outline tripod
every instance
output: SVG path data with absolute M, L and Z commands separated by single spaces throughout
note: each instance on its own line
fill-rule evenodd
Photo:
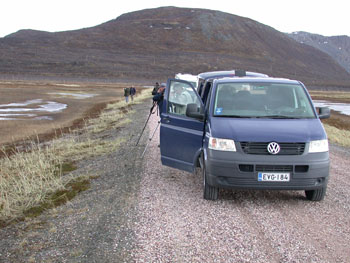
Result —
M 136 146 L 137 146 L 141 138 L 146 127 L 151 115 L 155 113 L 155 111 L 153 112 L 154 107 L 157 105 L 155 102 L 154 102 L 150 110 L 150 112 L 146 121 L 139 137 L 137 141 Z
M 151 137 L 149 137 L 149 139 L 141 156 L 142 159 L 144 155 L 150 142 L 151 142 L 154 136 L 156 131 L 158 128 L 160 124 L 160 121 L 158 121 L 158 123 L 156 127 L 153 132 Z

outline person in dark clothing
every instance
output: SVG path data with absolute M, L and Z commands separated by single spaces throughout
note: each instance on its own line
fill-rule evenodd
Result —
M 124 95 L 126 103 L 128 103 L 128 101 L 130 94 L 130 88 L 124 88 Z
M 156 95 L 158 91 L 159 87 L 160 87 L 158 82 L 156 82 L 156 83 L 153 90 L 152 91 L 152 95 Z
M 157 104 L 158 108 L 160 113 L 162 113 L 162 107 L 163 103 L 164 93 L 166 86 L 166 84 L 164 83 L 162 83 L 157 91 L 157 92 L 153 97 L 153 102 Z
M 133 101 L 133 98 L 136 93 L 136 91 L 135 87 L 130 87 L 130 93 L 131 101 Z

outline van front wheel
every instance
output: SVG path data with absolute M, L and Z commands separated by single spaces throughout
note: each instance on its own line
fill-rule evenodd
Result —
M 205 165 L 203 165 L 202 170 L 204 186 L 203 192 L 204 190 L 204 199 L 209 200 L 216 200 L 218 199 L 218 195 L 219 189 L 220 188 L 214 187 L 208 184 L 207 180 L 207 176 L 206 172 Z
M 319 189 L 311 190 L 305 190 L 305 194 L 307 199 L 311 201 L 321 201 L 323 200 L 326 193 L 327 186 L 326 188 L 326 186 Z

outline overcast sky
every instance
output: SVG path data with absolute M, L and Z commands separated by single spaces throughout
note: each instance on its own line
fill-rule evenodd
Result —
M 350 35 L 350 21 L 349 17 L 350 1 L 346 0 L 268 0 L 185 0 L 162 0 L 149 0 L 145 1 L 135 0 L 50 0 L 1 0 L 0 7 L 0 38 L 22 29 L 33 29 L 53 32 L 71 30 L 95 26 L 113 19 L 125 13 L 150 8 L 165 6 L 170 6 L 211 9 L 218 10 L 237 15 L 247 17 L 274 28 L 282 32 L 306 31 L 327 36 L 340 35 Z

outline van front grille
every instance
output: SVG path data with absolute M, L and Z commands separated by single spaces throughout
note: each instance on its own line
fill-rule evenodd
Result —
M 293 166 L 291 165 L 266 165 L 258 164 L 254 166 L 253 164 L 239 164 L 239 170 L 242 172 L 288 172 L 292 173 L 293 171 Z M 307 173 L 309 169 L 309 165 L 295 165 L 294 168 L 294 172 L 297 173 Z
M 269 155 L 269 153 L 267 149 L 267 147 L 269 143 L 263 142 L 241 142 L 241 147 L 244 153 L 248 154 L 265 155 Z M 301 155 L 304 153 L 305 147 L 305 143 L 278 143 L 280 146 L 280 152 L 276 155 Z
M 256 165 L 255 169 L 257 173 L 258 172 L 293 172 L 293 166 L 291 165 Z

